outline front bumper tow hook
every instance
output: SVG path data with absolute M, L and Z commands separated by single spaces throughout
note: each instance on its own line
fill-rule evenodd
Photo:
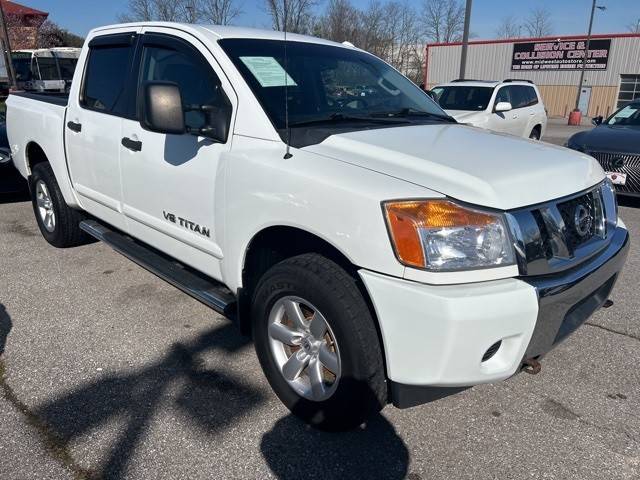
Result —
M 538 374 L 541 370 L 541 363 L 537 360 L 534 358 L 528 358 L 523 360 L 523 371 L 529 374 L 534 375 Z

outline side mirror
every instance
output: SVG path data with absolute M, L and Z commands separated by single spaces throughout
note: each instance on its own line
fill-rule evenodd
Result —
M 186 133 L 186 129 L 181 94 L 177 84 L 170 82 L 146 82 L 143 87 L 143 92 L 142 111 L 140 117 L 143 128 L 154 132 L 168 134 L 182 134 Z
M 596 126 L 602 124 L 603 120 L 603 116 L 597 116 L 592 119 L 592 124 Z
M 494 111 L 497 112 L 506 112 L 512 110 L 512 106 L 510 102 L 498 102 L 495 106 Z

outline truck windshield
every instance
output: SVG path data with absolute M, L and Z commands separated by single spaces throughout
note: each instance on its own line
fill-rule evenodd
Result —
M 448 110 L 475 111 L 481 111 L 487 108 L 493 92 L 493 87 L 467 86 L 449 86 L 445 87 L 436 87 L 431 90 L 435 99 L 443 109 Z
M 285 129 L 285 82 L 288 92 L 289 127 L 293 128 L 318 128 L 341 129 L 378 128 L 382 125 L 389 126 L 418 122 L 453 121 L 433 100 L 408 79 L 377 58 L 359 50 L 328 45 L 290 41 L 286 43 L 287 57 L 285 62 L 283 41 L 256 39 L 225 39 L 218 42 L 245 79 L 277 129 Z

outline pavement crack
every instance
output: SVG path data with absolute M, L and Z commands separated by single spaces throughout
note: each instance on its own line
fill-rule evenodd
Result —
M 66 445 L 46 423 L 30 410 L 28 406 L 19 399 L 11 387 L 7 383 L 5 378 L 6 366 L 3 359 L 0 357 L 0 393 L 4 399 L 10 403 L 14 408 L 22 414 L 27 424 L 34 428 L 38 434 L 43 445 L 50 456 L 60 462 L 72 472 L 76 480 L 93 480 L 99 478 L 95 473 L 78 465 L 72 457 Z
M 640 341 L 640 337 L 636 336 L 632 334 L 618 331 L 611 328 L 607 327 L 597 324 L 589 322 L 585 322 L 585 326 L 586 325 L 598 328 L 608 332 L 616 334 L 630 338 L 635 340 Z

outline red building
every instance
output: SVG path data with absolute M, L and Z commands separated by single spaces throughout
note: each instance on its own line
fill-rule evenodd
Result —
M 4 13 L 12 50 L 27 49 L 33 49 L 37 48 L 37 38 L 38 30 L 48 17 L 48 13 L 31 8 L 9 0 L 0 0 Z

